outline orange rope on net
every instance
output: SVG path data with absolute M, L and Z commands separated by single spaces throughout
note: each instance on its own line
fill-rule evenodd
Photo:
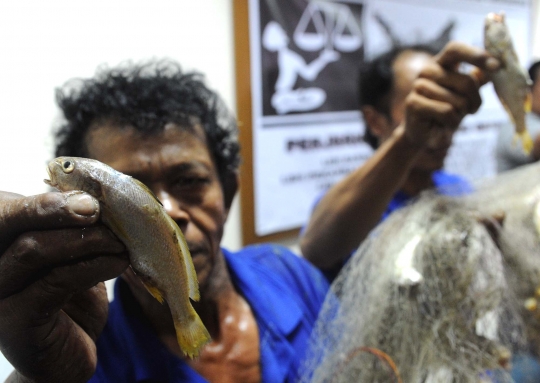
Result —
M 396 383 L 403 383 L 397 367 L 392 358 L 387 354 L 381 350 L 373 347 L 362 346 L 354 349 L 349 353 L 344 361 L 342 366 L 338 369 L 338 373 L 334 376 L 339 377 L 341 370 L 355 357 L 360 353 L 364 352 L 372 354 L 377 357 L 380 361 L 384 363 L 389 367 L 393 374 Z

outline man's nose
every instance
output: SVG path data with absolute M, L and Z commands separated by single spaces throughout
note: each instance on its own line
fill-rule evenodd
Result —
M 184 233 L 190 218 L 188 213 L 181 205 L 180 201 L 163 189 L 160 189 L 155 193 L 158 198 L 162 204 L 167 213 L 178 225 Z

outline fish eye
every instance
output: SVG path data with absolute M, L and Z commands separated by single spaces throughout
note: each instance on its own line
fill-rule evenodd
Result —
M 73 161 L 67 160 L 65 161 L 64 161 L 62 165 L 64 173 L 71 173 L 74 169 L 74 165 L 75 165 Z

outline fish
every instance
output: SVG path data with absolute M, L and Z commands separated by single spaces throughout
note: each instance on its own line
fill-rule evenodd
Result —
M 125 245 L 129 253 L 130 266 L 152 296 L 162 303 L 167 302 L 172 315 L 179 346 L 183 353 L 190 358 L 198 356 L 203 346 L 211 340 L 209 333 L 189 300 L 200 300 L 197 276 L 185 238 L 177 224 L 167 213 L 160 202 L 148 187 L 138 180 L 122 173 L 96 160 L 76 157 L 59 157 L 49 162 L 47 169 L 50 180 L 44 180 L 47 184 L 63 192 L 86 192 L 99 201 L 102 221 Z
M 500 61 L 501 67 L 497 72 L 492 75 L 492 81 L 497 95 L 503 106 L 509 115 L 515 127 L 516 134 L 516 138 L 521 140 L 523 149 L 526 154 L 529 154 L 533 146 L 533 141 L 526 127 L 525 119 L 525 115 L 531 111 L 532 105 L 532 97 L 531 90 L 532 82 L 528 73 L 520 64 L 512 40 L 510 33 L 505 21 L 505 15 L 502 11 L 501 13 L 490 13 L 485 17 L 484 32 L 484 44 L 486 51 Z

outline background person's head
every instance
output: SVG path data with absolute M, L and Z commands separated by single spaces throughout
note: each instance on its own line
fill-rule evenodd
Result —
M 375 149 L 383 142 L 389 138 L 394 130 L 403 121 L 405 108 L 405 99 L 412 89 L 413 83 L 417 76 L 432 57 L 438 53 L 434 46 L 420 44 L 395 47 L 371 60 L 361 64 L 359 72 L 359 107 L 362 113 L 366 126 L 365 139 L 367 143 Z M 442 168 L 450 143 L 444 147 L 427 150 L 418 161 L 415 168 L 430 171 Z
M 529 72 L 530 77 L 533 82 L 533 84 L 531 88 L 532 92 L 532 112 L 536 113 L 536 114 L 540 115 L 540 61 L 535 61 L 530 67 L 528 72 Z

